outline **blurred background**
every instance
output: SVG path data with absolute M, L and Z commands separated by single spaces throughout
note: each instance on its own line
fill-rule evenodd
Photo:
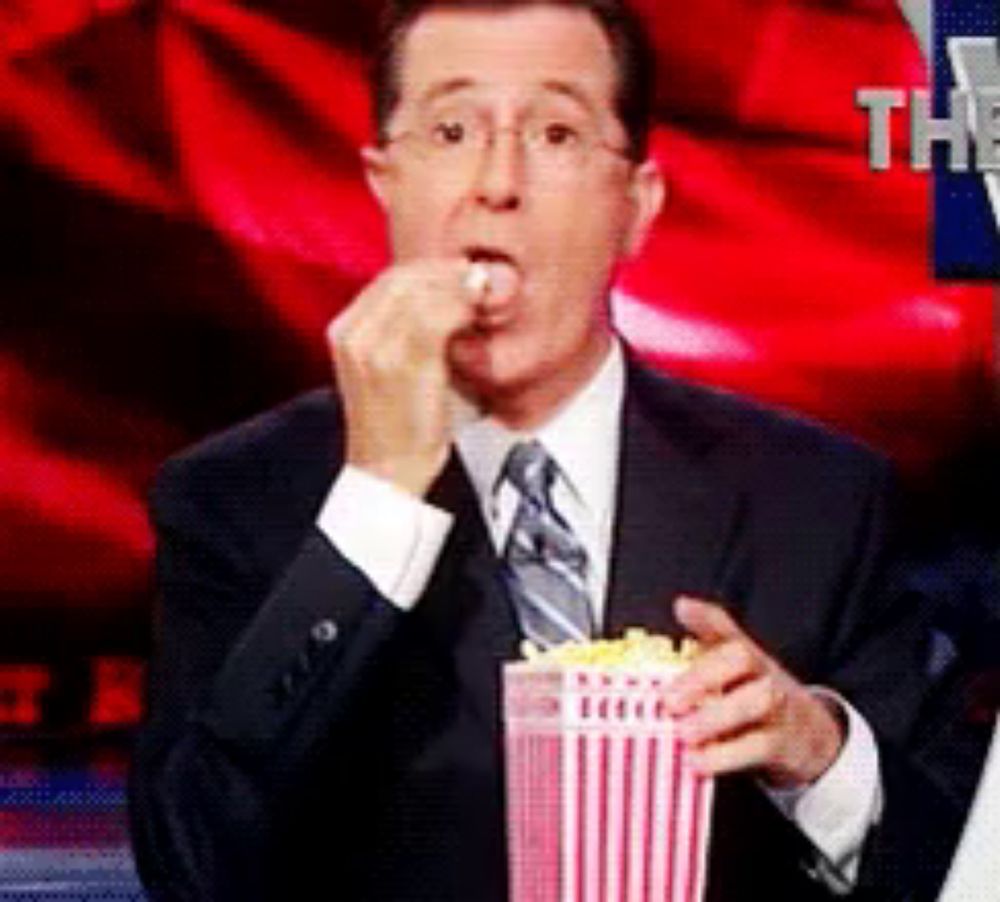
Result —
M 151 538 L 144 507 L 147 487 L 162 458 L 197 439 L 327 379 L 322 328 L 387 259 L 380 217 L 361 180 L 357 151 L 370 137 L 365 76 L 377 18 L 376 0 L 160 0 L 0 0 L 0 216 L 5 262 L 0 275 L 0 847 L 34 849 L 41 829 L 67 848 L 123 846 L 122 785 L 130 731 L 141 716 L 143 662 L 151 643 Z M 701 0 L 696 5 L 635 0 L 654 36 L 661 63 L 655 152 L 670 180 L 670 201 L 644 254 L 623 272 L 615 301 L 621 332 L 656 366 L 805 413 L 866 440 L 896 458 L 917 494 L 914 516 L 939 535 L 970 527 L 990 504 L 971 476 L 990 446 L 991 287 L 934 281 L 929 260 L 931 210 L 928 178 L 908 171 L 904 129 L 894 137 L 900 163 L 887 172 L 868 171 L 867 117 L 853 105 L 857 87 L 926 85 L 926 65 L 898 6 L 890 0 Z M 68 815 L 55 826 L 33 827 L 32 813 L 49 805 Z

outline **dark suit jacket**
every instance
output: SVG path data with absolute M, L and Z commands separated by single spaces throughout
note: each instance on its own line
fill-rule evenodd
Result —
M 149 696 L 150 716 L 137 748 L 131 789 L 134 844 L 142 876 L 155 898 L 499 902 L 506 898 L 499 690 L 499 664 L 517 656 L 518 631 L 471 488 L 454 458 L 431 493 L 457 519 L 429 588 L 412 613 L 399 612 L 315 530 L 314 519 L 342 459 L 342 422 L 333 394 L 321 390 L 211 440 L 166 464 L 153 494 L 161 601 Z M 624 408 L 622 462 L 606 630 L 612 635 L 633 624 L 675 633 L 670 601 L 681 591 L 723 600 L 760 642 L 802 680 L 833 686 L 862 711 L 879 735 L 887 800 L 885 817 L 868 844 L 862 883 L 876 899 L 929 896 L 960 824 L 966 783 L 919 760 L 918 716 L 927 694 L 925 608 L 895 584 L 889 540 L 887 468 L 878 458 L 846 440 L 715 392 L 658 377 L 630 363 Z M 812 850 L 747 777 L 720 780 L 711 856 L 709 896 L 717 900 L 826 898 L 825 890 L 807 876 Z

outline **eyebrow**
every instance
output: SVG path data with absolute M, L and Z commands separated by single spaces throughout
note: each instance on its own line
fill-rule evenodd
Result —
M 601 112 L 587 94 L 574 84 L 559 80 L 547 80 L 542 83 L 542 87 L 546 90 L 570 99 L 586 109 L 592 115 L 596 117 Z
M 432 102 L 443 96 L 449 95 L 453 93 L 473 87 L 475 83 L 473 79 L 466 77 L 456 77 L 433 85 L 419 98 L 419 104 L 427 104 Z

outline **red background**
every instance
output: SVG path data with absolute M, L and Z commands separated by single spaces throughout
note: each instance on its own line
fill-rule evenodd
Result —
M 357 152 L 369 134 L 364 68 L 374 34 L 375 2 L 172 0 L 8 0 L 0 5 L 0 195 L 7 262 L 0 277 L 3 343 L 0 362 L 0 659 L 53 659 L 64 654 L 140 654 L 148 631 L 151 537 L 144 510 L 145 490 L 160 459 L 201 436 L 327 378 L 322 327 L 382 265 L 386 256 L 380 216 L 361 183 Z M 897 6 L 887 0 L 706 0 L 688 4 L 637 1 L 654 34 L 662 66 L 655 151 L 670 179 L 670 202 L 645 253 L 622 274 L 620 327 L 644 355 L 662 367 L 806 412 L 869 440 L 919 475 L 972 442 L 981 419 L 991 343 L 990 294 L 986 288 L 935 283 L 929 273 L 929 184 L 899 162 L 888 174 L 867 171 L 866 118 L 852 105 L 856 87 L 923 85 L 926 68 Z

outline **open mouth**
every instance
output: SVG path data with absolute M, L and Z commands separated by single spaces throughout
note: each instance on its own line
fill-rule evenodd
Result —
M 464 249 L 463 253 L 470 263 L 503 264 L 510 266 L 516 269 L 518 265 L 516 259 L 510 254 L 500 249 L 481 245 L 473 245 Z
M 471 265 L 481 269 L 480 279 L 473 279 L 471 283 L 477 293 L 475 305 L 475 321 L 472 327 L 473 333 L 486 334 L 506 328 L 513 322 L 516 314 L 516 298 L 521 293 L 523 282 L 522 272 L 516 258 L 505 250 L 483 245 L 474 245 L 464 249 L 463 254 Z

